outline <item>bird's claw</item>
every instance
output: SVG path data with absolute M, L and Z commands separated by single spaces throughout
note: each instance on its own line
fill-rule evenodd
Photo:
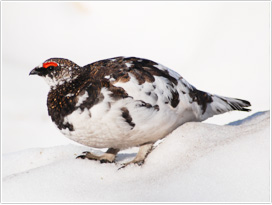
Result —
M 122 164 L 122 166 L 118 168 L 118 170 L 122 169 L 126 167 L 131 164 L 136 164 L 134 165 L 142 166 L 144 164 L 144 160 L 140 160 L 142 161 L 133 161 Z
M 85 154 L 84 155 L 80 155 L 75 158 L 78 159 L 86 159 L 86 158 L 90 160 L 99 161 L 100 161 L 101 165 L 103 163 L 111 163 L 115 162 L 115 160 L 111 161 L 108 159 L 103 156 L 105 155 L 99 156 L 97 156 L 87 151 L 86 151 L 81 154 Z
M 86 159 L 86 158 L 90 160 L 95 160 L 96 161 L 98 157 L 92 154 L 88 151 L 84 151 L 83 153 L 82 151 L 82 155 L 77 156 L 76 159 Z
M 81 158 L 79 159 L 85 159 L 86 157 L 86 155 L 80 155 L 75 158 L 77 159 Z

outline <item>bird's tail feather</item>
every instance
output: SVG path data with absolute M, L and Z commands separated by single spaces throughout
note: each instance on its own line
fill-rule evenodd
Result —
M 199 116 L 199 120 L 202 121 L 206 119 L 215 115 L 221 114 L 227 112 L 235 110 L 242 111 L 252 111 L 246 107 L 252 106 L 251 105 L 250 102 L 245 100 L 233 98 L 226 97 L 215 95 L 213 95 L 206 93 L 211 99 L 207 104 L 206 106 L 206 110 L 203 112 L 201 116 Z
M 219 114 L 234 110 L 243 111 L 252 111 L 246 107 L 252 106 L 251 105 L 250 102 L 245 100 L 233 98 L 218 96 L 219 95 L 214 95 L 212 96 L 213 102 L 211 103 L 211 107 L 210 107 L 214 113 L 215 114 Z

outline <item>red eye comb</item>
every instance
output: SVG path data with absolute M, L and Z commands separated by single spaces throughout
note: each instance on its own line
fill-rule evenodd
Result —
M 46 68 L 48 68 L 50 66 L 56 67 L 59 65 L 57 63 L 53 62 L 45 62 L 47 63 L 43 63 L 43 67 Z

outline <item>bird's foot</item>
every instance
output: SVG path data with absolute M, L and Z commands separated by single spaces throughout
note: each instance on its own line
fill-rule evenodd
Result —
M 109 148 L 107 151 L 107 152 L 100 156 L 95 155 L 90 152 L 86 151 L 87 152 L 83 152 L 83 155 L 80 155 L 75 158 L 77 159 L 84 159 L 86 158 L 90 160 L 100 161 L 100 163 L 113 163 L 115 160 L 116 154 L 117 154 L 119 150 L 117 149 Z
M 131 164 L 136 164 L 134 165 L 142 166 L 144 164 L 144 160 L 138 160 L 140 161 L 133 159 L 135 160 L 130 161 L 126 163 L 123 163 L 121 167 L 119 168 L 118 169 L 118 170 L 122 169 Z
M 150 144 L 145 144 L 141 146 L 140 147 L 140 148 L 136 156 L 133 160 L 123 164 L 122 165 L 118 170 L 119 170 L 126 167 L 127 166 L 131 164 L 135 164 L 139 166 L 142 166 L 143 165 L 146 158 L 151 151 L 152 151 L 153 143 L 148 143 Z

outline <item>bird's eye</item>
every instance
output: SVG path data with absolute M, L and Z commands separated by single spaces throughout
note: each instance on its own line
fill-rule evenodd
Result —
M 53 66 L 49 66 L 48 68 L 47 66 L 47 69 L 52 70 L 56 67 Z

